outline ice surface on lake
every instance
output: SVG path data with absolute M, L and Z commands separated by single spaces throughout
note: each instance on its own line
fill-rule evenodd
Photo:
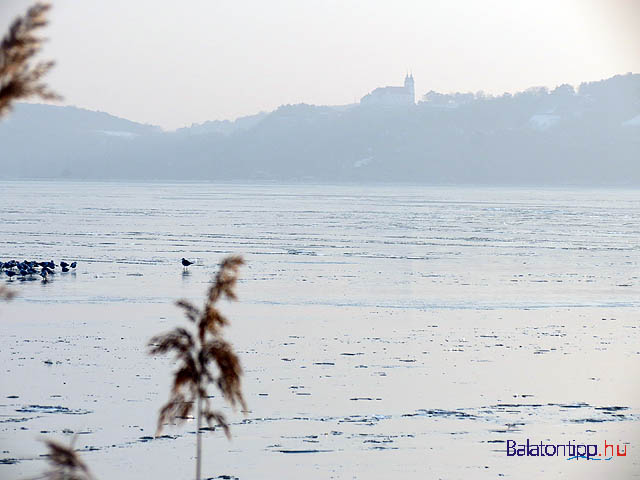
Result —
M 62 439 L 78 432 L 76 443 L 99 478 L 189 478 L 193 471 L 194 425 L 164 431 L 169 436 L 153 440 L 157 410 L 168 397 L 170 361 L 145 356 L 147 338 L 183 321 L 172 301 L 186 297 L 199 303 L 219 259 L 230 253 L 245 255 L 238 304 L 224 306 L 233 323 L 229 333 L 245 366 L 244 388 L 251 411 L 245 416 L 229 411 L 234 439 L 230 444 L 219 431 L 205 434 L 205 476 L 229 475 L 240 478 L 466 478 L 524 477 L 628 478 L 640 471 L 640 459 L 634 448 L 640 439 L 639 279 L 640 193 L 626 190 L 588 190 L 330 186 L 7 182 L 0 184 L 0 259 L 78 260 L 77 272 L 56 275 L 50 283 L 1 279 L 20 295 L 10 303 L 0 304 L 0 361 L 4 368 L 0 393 L 0 478 L 26 478 L 44 470 L 42 437 Z M 629 443 L 629 455 L 606 462 L 506 457 L 505 441 L 528 439 L 548 442 Z M 182 256 L 197 262 L 185 272 L 179 262 Z

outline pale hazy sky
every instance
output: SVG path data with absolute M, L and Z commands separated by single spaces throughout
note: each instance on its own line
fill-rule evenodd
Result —
M 54 0 L 50 25 L 43 31 L 50 40 L 44 47 L 44 57 L 58 61 L 48 80 L 51 86 L 66 98 L 63 103 L 106 112 L 137 121 L 156 124 L 169 129 L 215 119 L 231 119 L 288 103 L 337 104 L 352 103 L 377 86 L 400 85 L 408 68 L 415 76 L 417 97 L 432 89 L 443 92 L 483 90 L 490 93 L 512 92 L 539 85 L 553 87 L 560 84 L 602 79 L 619 73 L 640 72 L 640 0 L 352 0 Z M 33 2 L 22 0 L 0 0 L 0 26 L 3 32 L 15 16 Z

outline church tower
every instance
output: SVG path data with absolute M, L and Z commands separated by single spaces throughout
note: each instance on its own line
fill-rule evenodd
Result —
M 415 104 L 415 98 L 414 79 L 412 74 L 407 74 L 404 81 L 404 86 L 407 93 L 410 96 L 411 104 Z
M 412 74 L 407 73 L 405 77 L 403 86 L 390 86 L 377 88 L 368 94 L 361 98 L 360 103 L 368 105 L 375 105 L 389 107 L 394 107 L 411 105 L 415 105 L 415 96 L 414 79 Z

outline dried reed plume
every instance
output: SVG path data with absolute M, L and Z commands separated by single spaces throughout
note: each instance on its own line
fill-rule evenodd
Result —
M 12 102 L 33 96 L 37 96 L 44 100 L 56 100 L 61 98 L 49 89 L 41 80 L 44 76 L 54 65 L 52 61 L 36 63 L 32 66 L 31 60 L 39 51 L 42 40 L 35 35 L 35 31 L 47 24 L 46 15 L 51 6 L 43 3 L 37 3 L 28 9 L 24 17 L 18 17 L 13 23 L 0 44 L 0 118 L 11 109 Z
M 209 384 L 215 384 L 225 399 L 235 408 L 238 404 L 246 411 L 246 405 L 242 394 L 240 378 L 242 371 L 239 359 L 232 347 L 222 336 L 222 330 L 229 322 L 216 308 L 216 302 L 224 297 L 230 300 L 236 300 L 234 289 L 238 276 L 238 269 L 244 262 L 240 256 L 231 256 L 224 259 L 208 291 L 204 307 L 202 311 L 186 300 L 177 301 L 177 305 L 182 308 L 188 320 L 195 325 L 195 333 L 179 327 L 165 334 L 153 337 L 149 343 L 151 355 L 173 352 L 178 363 L 169 400 L 160 411 L 157 428 L 158 435 L 167 422 L 183 423 L 196 406 L 197 424 L 196 467 L 196 480 L 201 480 L 201 427 L 203 417 L 211 429 L 220 425 L 229 439 L 230 437 L 229 425 L 221 412 L 212 410 L 207 390 Z M 215 374 L 211 370 L 212 363 L 218 368 Z
M 47 456 L 51 469 L 44 474 L 42 478 L 49 480 L 92 480 L 93 478 L 84 462 L 79 457 L 72 445 L 66 446 L 52 440 L 45 440 L 49 452 Z
M 0 285 L 0 299 L 3 300 L 10 300 L 15 296 L 15 292 L 5 287 Z

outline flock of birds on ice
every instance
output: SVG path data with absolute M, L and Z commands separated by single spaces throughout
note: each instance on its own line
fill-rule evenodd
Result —
M 49 277 L 57 273 L 57 268 L 60 267 L 61 273 L 67 273 L 76 268 L 78 262 L 74 261 L 70 263 L 61 260 L 57 265 L 53 260 L 41 262 L 25 260 L 21 262 L 15 260 L 11 260 L 7 262 L 0 261 L 0 270 L 4 271 L 4 274 L 9 277 L 9 280 L 13 280 L 14 277 L 18 277 L 20 280 L 35 279 L 34 275 L 39 275 L 45 283 L 48 281 Z
M 11 280 L 17 276 L 20 280 L 35 279 L 35 275 L 39 275 L 45 284 L 51 276 L 57 273 L 57 268 L 60 267 L 61 273 L 67 273 L 75 269 L 78 266 L 76 261 L 69 263 L 61 261 L 57 265 L 53 260 L 41 262 L 25 260 L 21 262 L 15 260 L 11 260 L 7 262 L 0 261 L 0 270 Z M 181 262 L 185 269 L 194 263 L 182 257 Z

